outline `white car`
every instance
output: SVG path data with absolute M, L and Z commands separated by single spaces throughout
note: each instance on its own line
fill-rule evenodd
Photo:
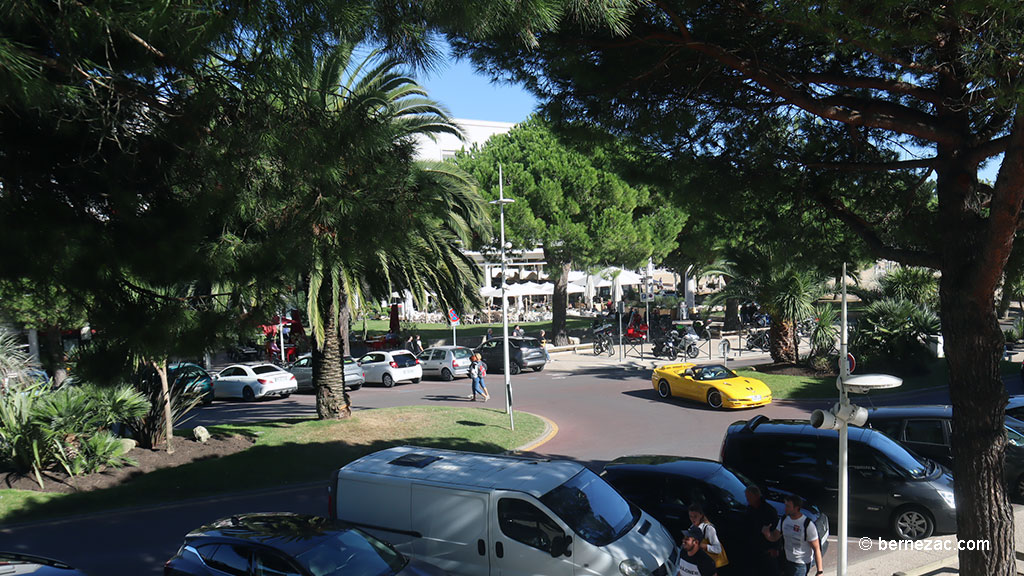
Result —
M 224 369 L 214 377 L 214 398 L 240 398 L 249 401 L 270 396 L 278 396 L 285 398 L 297 391 L 297 382 L 295 376 L 272 363 L 254 365 L 233 365 Z
M 470 356 L 474 353 L 471 349 L 460 346 L 437 346 L 423 351 L 418 355 L 424 376 L 436 376 L 445 381 L 450 381 L 457 376 L 468 376 L 471 363 Z
M 422 379 L 423 371 L 419 361 L 412 353 L 404 350 L 370 352 L 361 357 L 359 361 L 364 373 L 366 382 L 380 382 L 386 387 L 392 387 L 396 381 L 410 381 L 417 384 Z

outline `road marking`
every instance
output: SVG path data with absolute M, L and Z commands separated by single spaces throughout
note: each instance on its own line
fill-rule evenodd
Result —
M 536 449 L 549 441 L 558 433 L 559 429 L 555 422 L 539 414 L 530 413 L 542 419 L 548 425 L 548 432 L 542 437 L 532 443 L 517 448 L 512 452 L 526 452 L 536 450 Z

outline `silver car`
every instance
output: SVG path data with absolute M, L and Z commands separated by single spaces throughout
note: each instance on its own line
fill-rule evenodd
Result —
M 313 392 L 312 373 L 313 362 L 312 355 L 307 353 L 301 356 L 287 368 L 294 375 L 297 381 L 299 392 Z M 346 387 L 350 390 L 359 390 L 365 381 L 364 373 L 361 367 L 355 360 L 350 357 L 345 357 L 344 361 L 345 371 L 344 375 Z
M 471 362 L 470 357 L 473 353 L 471 349 L 460 346 L 439 346 L 426 349 L 418 355 L 424 376 L 433 376 L 445 381 L 450 381 L 457 376 L 468 376 Z

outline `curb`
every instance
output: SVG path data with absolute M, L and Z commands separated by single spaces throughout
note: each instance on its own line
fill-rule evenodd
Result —
M 558 433 L 559 429 L 555 422 L 541 415 L 527 412 L 520 412 L 530 414 L 539 418 L 545 422 L 545 429 L 541 437 L 521 446 L 512 449 L 507 453 L 525 452 L 532 451 L 546 443 L 552 439 Z

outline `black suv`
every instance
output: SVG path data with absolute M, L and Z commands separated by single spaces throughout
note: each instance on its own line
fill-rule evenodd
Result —
M 324 574 L 392 574 L 404 576 L 444 576 L 444 572 L 432 566 L 407 558 L 386 543 L 344 523 L 315 516 L 286 513 L 243 514 L 219 520 L 190 532 L 176 555 L 166 562 L 164 568 L 164 576 L 275 575 L 314 576 Z
M 699 504 L 717 530 L 727 556 L 748 548 L 749 534 L 744 534 L 743 524 L 747 506 L 745 491 L 753 482 L 719 462 L 700 458 L 669 456 L 633 456 L 619 458 L 607 464 L 601 476 L 626 498 L 659 520 L 673 535 L 677 535 L 690 526 L 688 509 L 691 504 Z M 824 554 L 828 547 L 829 524 L 827 516 L 819 513 L 815 507 L 809 505 L 801 511 L 816 525 Z M 774 508 L 778 516 L 784 514 L 783 492 L 762 491 L 769 497 L 764 501 Z
M 915 455 L 881 432 L 865 428 L 850 427 L 848 436 L 849 510 L 851 523 L 870 528 L 889 528 L 898 538 L 914 540 L 926 538 L 934 532 L 956 533 L 956 513 L 953 492 L 953 480 L 947 469 L 932 461 Z M 814 428 L 805 420 L 771 420 L 759 414 L 749 421 L 737 421 L 728 428 L 722 447 L 723 463 L 771 489 L 783 489 L 800 495 L 830 514 L 835 514 L 838 508 L 838 431 Z
M 867 426 L 883 432 L 916 454 L 933 460 L 947 467 L 952 467 L 953 461 L 951 444 L 952 430 L 952 407 L 948 405 L 923 405 L 919 406 L 892 406 L 868 409 Z M 1008 415 L 1004 421 L 1008 441 L 1006 447 L 1004 477 L 1013 497 L 1024 501 L 1024 423 Z
M 510 364 L 509 371 L 511 375 L 519 374 L 524 368 L 531 368 L 539 373 L 547 363 L 547 355 L 545 350 L 541 345 L 538 339 L 525 337 L 509 337 L 509 360 Z M 474 350 L 481 356 L 489 371 L 497 372 L 503 370 L 504 350 L 503 337 L 497 337 L 485 342 Z

